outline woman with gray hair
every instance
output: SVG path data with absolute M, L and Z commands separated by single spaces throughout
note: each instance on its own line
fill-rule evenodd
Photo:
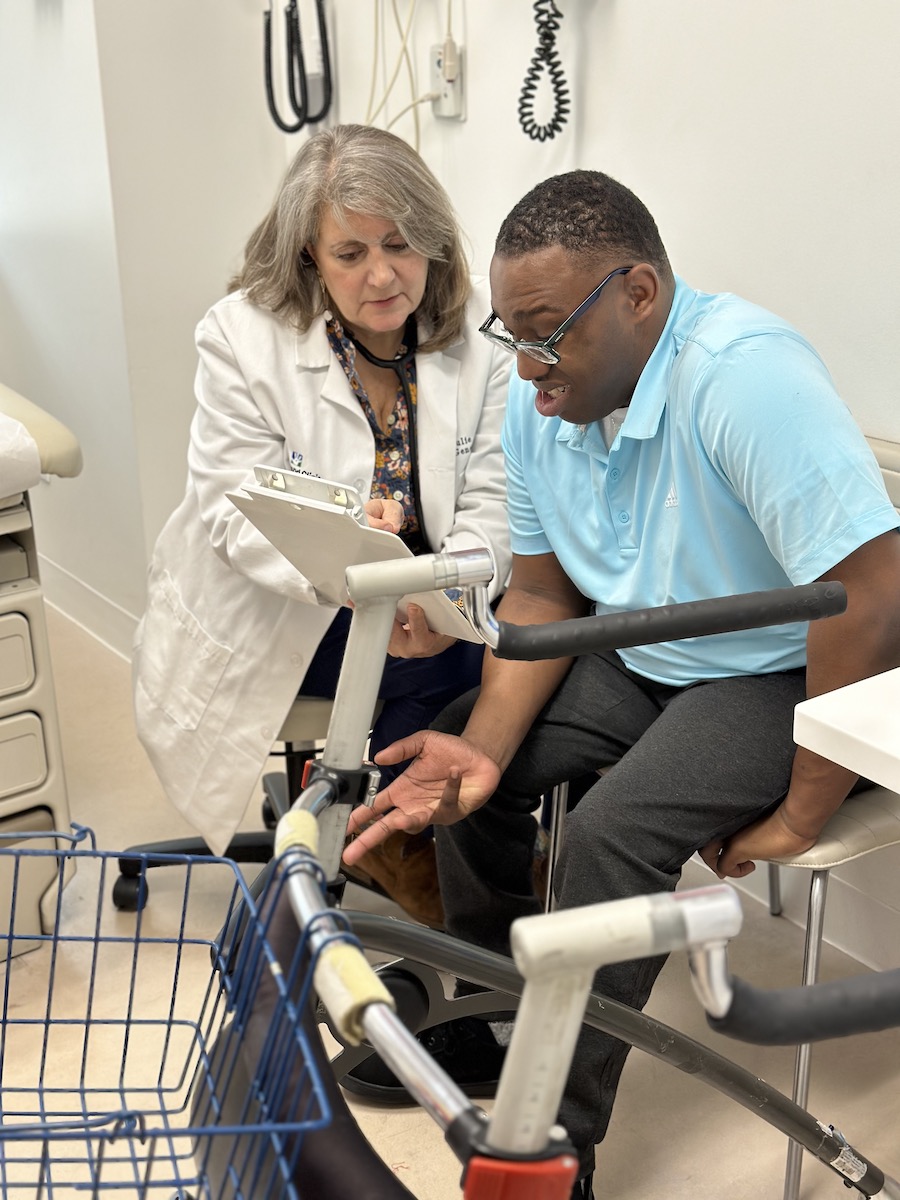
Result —
M 248 240 L 244 263 L 226 296 L 212 307 L 197 327 L 196 411 L 191 428 L 186 495 L 161 532 L 150 565 L 147 607 L 136 636 L 133 668 L 137 730 L 169 797 L 217 853 L 224 852 L 246 809 L 282 722 L 297 694 L 333 696 L 349 625 L 349 610 L 320 602 L 314 589 L 227 499 L 259 464 L 349 483 L 367 497 L 369 524 L 396 532 L 414 552 L 489 546 L 496 560 L 495 589 L 504 583 L 509 565 L 505 480 L 499 438 L 510 360 L 476 333 L 479 315 L 490 306 L 487 284 L 470 278 L 454 213 L 444 190 L 418 154 L 392 133 L 348 124 L 314 134 L 294 157 L 269 212 Z M 411 606 L 405 623 L 396 623 L 381 685 L 382 710 L 373 729 L 372 752 L 428 724 L 449 701 L 479 683 L 483 647 L 430 632 L 421 610 Z M 431 842 L 403 838 L 361 866 L 413 915 L 440 925 Z

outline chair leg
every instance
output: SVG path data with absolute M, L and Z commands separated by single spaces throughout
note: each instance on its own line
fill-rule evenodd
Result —
M 569 786 L 567 782 L 562 782 L 556 786 L 551 794 L 551 803 L 548 857 L 547 888 L 544 911 L 549 912 L 555 908 L 554 887 L 554 879 L 556 863 L 562 846 L 565 820 L 567 812 L 568 792 Z
M 782 906 L 779 867 L 777 863 L 771 862 L 767 863 L 768 871 L 769 911 L 772 916 L 779 916 L 782 912 Z
M 829 874 L 829 870 L 817 870 L 812 872 L 809 897 L 802 981 L 805 987 L 816 983 L 818 975 L 826 896 Z M 799 1106 L 806 1108 L 808 1098 L 811 1052 L 811 1044 L 798 1045 L 796 1054 L 792 1098 Z M 784 1200 L 798 1200 L 802 1160 L 802 1147 L 796 1141 L 789 1141 L 785 1173 Z
M 315 743 L 297 743 L 285 742 L 285 768 L 288 786 L 288 796 L 289 806 L 293 803 L 302 790 L 303 784 L 303 776 L 306 764 L 310 760 L 315 758 L 318 752 Z

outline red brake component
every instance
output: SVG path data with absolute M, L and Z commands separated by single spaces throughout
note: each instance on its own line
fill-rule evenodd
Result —
M 466 1171 L 463 1194 L 465 1200 L 570 1200 L 571 1190 L 577 1174 L 578 1159 L 570 1153 L 551 1159 L 536 1161 L 513 1161 L 474 1157 L 470 1159 Z

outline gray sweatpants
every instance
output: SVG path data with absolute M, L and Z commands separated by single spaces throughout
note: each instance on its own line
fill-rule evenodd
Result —
M 537 824 L 533 815 L 541 794 L 558 784 L 610 766 L 569 813 L 555 883 L 560 908 L 675 889 L 683 864 L 712 838 L 732 833 L 775 806 L 787 791 L 793 754 L 793 707 L 805 697 L 805 670 L 710 681 L 679 689 L 651 682 L 629 671 L 615 653 L 581 656 L 536 721 L 488 803 L 461 823 L 436 829 L 437 860 L 447 931 L 455 936 L 508 955 L 508 930 L 513 919 L 542 911 L 532 887 L 532 861 Z M 582 1158 L 582 1170 L 593 1169 L 594 1146 L 604 1137 L 628 1046 L 611 1036 L 583 1029 L 559 1117 Z M 608 966 L 596 974 L 595 989 L 638 1009 L 644 1007 L 664 958 Z M 475 690 L 451 704 L 432 726 L 447 732 L 461 731 L 478 694 Z

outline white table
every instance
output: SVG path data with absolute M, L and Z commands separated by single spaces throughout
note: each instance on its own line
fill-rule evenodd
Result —
M 795 708 L 794 737 L 797 743 L 891 790 L 900 792 L 900 667 L 800 703 Z

